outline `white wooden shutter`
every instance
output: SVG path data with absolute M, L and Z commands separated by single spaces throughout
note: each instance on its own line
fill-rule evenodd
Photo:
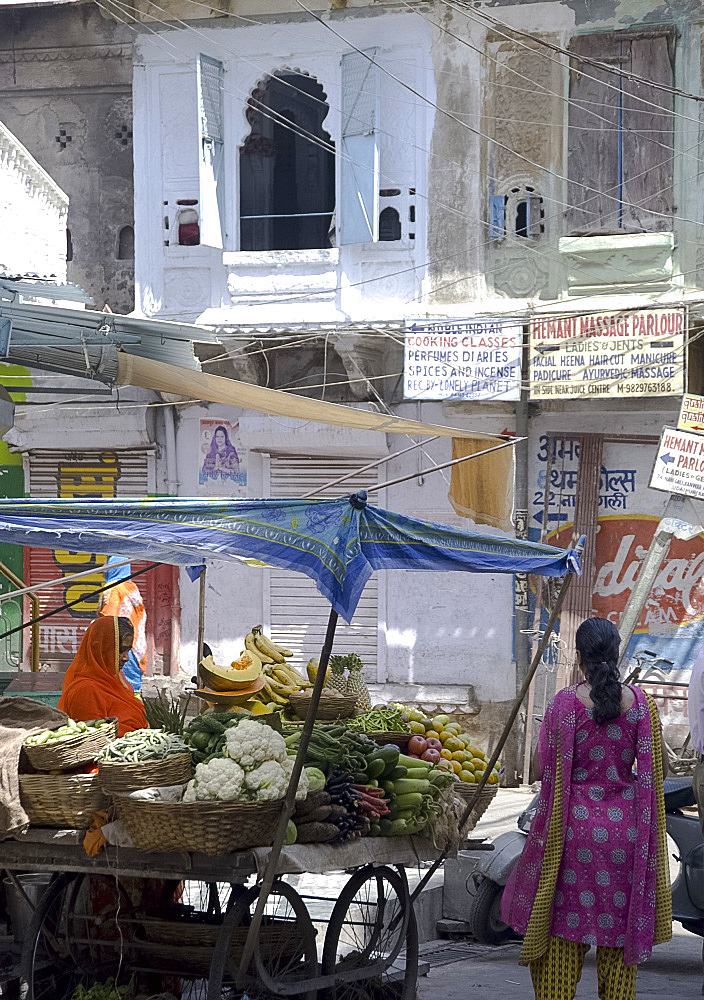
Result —
M 200 151 L 199 164 L 200 186 L 200 243 L 219 248 L 223 247 L 226 234 L 224 207 L 224 127 L 223 88 L 224 67 L 222 62 L 201 54 L 197 63 Z
M 95 498 L 126 497 L 145 497 L 148 493 L 148 452 L 135 449 L 120 451 L 101 451 L 96 449 L 75 451 L 33 450 L 29 452 L 29 496 L 34 497 L 58 497 L 89 501 Z M 105 581 L 102 567 L 106 560 L 105 556 L 79 552 L 59 551 L 26 546 L 25 551 L 25 581 L 27 586 L 80 572 L 95 567 L 95 573 L 76 582 L 39 591 L 40 613 L 44 613 L 90 593 L 103 586 Z M 40 625 L 40 658 L 42 666 L 55 671 L 66 669 L 76 652 L 84 631 L 97 614 L 99 598 L 93 597 L 48 619 Z M 151 574 L 146 574 L 137 581 L 145 601 L 148 620 L 153 608 Z M 147 564 L 136 561 L 131 565 L 135 571 Z
M 361 53 L 354 51 L 343 54 L 341 66 L 342 92 L 342 117 L 340 171 L 339 241 L 341 245 L 374 242 L 379 240 L 379 145 L 377 132 L 379 117 L 379 68 Z M 366 55 L 375 60 L 377 49 L 366 51 Z
M 309 578 L 304 575 L 272 567 L 270 571 L 270 626 L 273 639 L 294 651 L 294 659 L 299 668 L 311 658 L 320 655 L 330 610 L 329 605 Z M 300 497 L 349 472 L 353 472 L 360 467 L 360 460 L 320 457 L 270 456 L 270 497 Z M 350 626 L 341 619 L 337 628 L 333 652 L 337 654 L 357 653 L 363 661 L 365 678 L 375 683 L 377 679 L 379 628 L 378 574 L 374 573 L 367 583 Z M 355 490 L 378 485 L 378 470 L 373 469 L 326 491 L 319 496 L 338 497 Z

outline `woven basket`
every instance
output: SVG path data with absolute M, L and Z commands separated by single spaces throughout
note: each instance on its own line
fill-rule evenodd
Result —
M 324 691 L 321 696 L 315 718 L 324 721 L 334 721 L 338 719 L 347 719 L 354 715 L 358 695 L 347 695 L 338 697 L 326 695 Z M 295 693 L 290 695 L 289 701 L 295 713 L 301 721 L 307 718 L 312 698 Z
M 60 740 L 53 743 L 34 746 L 24 744 L 23 749 L 32 766 L 39 771 L 66 770 L 97 759 L 98 754 L 108 742 L 116 737 L 118 730 L 116 717 L 102 720 L 90 720 L 108 722 L 112 724 L 99 730 L 92 730 L 86 733 Z
M 59 828 L 85 829 L 90 826 L 94 812 L 106 809 L 110 803 L 102 791 L 97 774 L 85 775 L 71 775 L 19 774 L 21 804 L 28 814 L 31 826 L 45 826 Z
M 387 745 L 391 744 L 397 746 L 402 753 L 407 753 L 409 742 L 414 734 L 388 731 L 388 732 L 371 733 L 367 734 L 371 739 L 379 745 Z
M 466 823 L 461 832 L 464 834 L 471 832 L 484 814 L 498 792 L 498 785 L 486 786 L 480 793 L 476 803 Z M 476 785 L 472 783 L 468 783 L 458 781 L 452 788 L 455 794 L 465 803 L 469 802 L 473 797 L 475 793 Z
M 108 761 L 99 763 L 99 781 L 106 794 L 125 792 L 151 787 L 160 787 L 186 783 L 193 777 L 192 759 L 190 753 L 178 753 L 162 760 L 137 763 L 127 763 Z
M 164 963 L 166 967 L 206 975 L 209 971 L 220 928 L 220 923 L 207 923 L 198 919 L 182 920 L 169 920 L 147 917 L 142 924 L 149 945 L 148 952 L 150 964 L 157 965 Z M 301 958 L 303 954 L 302 938 L 296 921 L 276 921 L 265 917 L 259 932 L 259 940 L 265 944 L 269 952 L 273 952 L 292 963 Z M 231 964 L 239 965 L 248 929 L 245 925 L 234 929 L 231 940 Z
M 163 802 L 135 799 L 118 792 L 114 798 L 119 818 L 124 822 L 135 846 L 145 850 L 204 852 L 215 856 L 272 844 L 276 825 L 280 816 L 283 800 L 253 804 L 238 802 Z

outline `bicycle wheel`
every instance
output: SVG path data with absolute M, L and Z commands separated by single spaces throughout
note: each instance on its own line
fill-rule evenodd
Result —
M 331 915 L 323 949 L 322 976 L 336 975 L 336 981 L 330 992 L 334 1000 L 410 1000 L 414 997 L 418 962 L 418 942 L 416 921 L 409 902 L 408 890 L 405 878 L 390 867 L 368 866 L 357 871 L 344 887 Z
M 317 989 L 296 986 L 317 978 L 318 968 L 315 932 L 304 902 L 297 892 L 285 882 L 276 880 L 269 895 L 261 928 L 257 937 L 251 965 L 241 994 L 252 1000 L 266 1000 L 287 995 L 294 995 L 304 1000 L 316 1000 Z M 241 894 L 224 918 L 211 964 L 207 1000 L 221 1000 L 224 986 L 235 982 L 246 935 L 259 896 L 260 886 L 254 886 Z

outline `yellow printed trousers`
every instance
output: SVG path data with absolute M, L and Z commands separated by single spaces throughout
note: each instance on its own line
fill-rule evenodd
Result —
M 585 955 L 589 949 L 588 945 L 551 936 L 547 951 L 538 959 L 529 962 L 536 1000 L 573 1000 L 581 977 Z M 596 957 L 599 1000 L 635 1000 L 637 965 L 623 965 L 623 949 L 597 946 Z

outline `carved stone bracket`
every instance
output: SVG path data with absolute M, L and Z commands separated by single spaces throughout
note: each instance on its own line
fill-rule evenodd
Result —
M 383 397 L 385 393 L 385 380 L 376 378 L 369 383 L 367 379 L 400 370 L 402 348 L 391 339 L 372 335 L 373 331 L 342 331 L 331 337 L 329 341 L 340 357 L 350 382 L 349 390 L 356 399 L 367 399 L 370 394 L 370 383 Z M 396 367 L 389 367 L 392 357 Z M 399 354 L 398 360 L 393 356 Z

